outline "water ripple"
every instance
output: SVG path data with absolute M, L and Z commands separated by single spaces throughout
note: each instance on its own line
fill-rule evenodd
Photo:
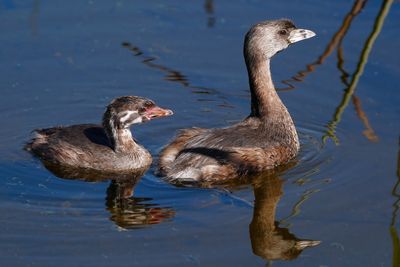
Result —
M 324 132 L 324 128 L 316 125 L 307 125 L 306 127 L 300 126 L 298 129 L 299 137 L 301 145 L 300 152 L 297 158 L 297 164 L 285 173 L 285 178 L 298 184 L 302 184 L 310 182 L 313 176 L 322 177 L 323 181 L 328 181 L 327 177 L 323 177 L 323 173 L 321 173 L 323 166 L 329 163 L 332 159 L 332 150 L 333 146 L 329 144 L 327 145 L 323 143 L 321 137 Z

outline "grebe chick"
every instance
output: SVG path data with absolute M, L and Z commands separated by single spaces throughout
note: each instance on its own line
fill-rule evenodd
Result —
M 123 96 L 115 99 L 109 104 L 103 116 L 102 125 L 88 124 L 84 124 L 35 130 L 36 135 L 31 142 L 26 145 L 26 149 L 39 157 L 43 160 L 55 164 L 65 165 L 77 168 L 83 168 L 106 172 L 125 171 L 133 171 L 141 169 L 147 169 L 150 165 L 152 161 L 150 153 L 133 139 L 129 128 L 132 124 L 136 124 L 149 121 L 155 118 L 171 115 L 172 111 L 158 107 L 152 100 L 146 98 L 135 96 Z
M 276 92 L 271 78 L 270 67 L 270 59 L 278 52 L 286 48 L 291 44 L 315 36 L 313 31 L 302 29 L 297 29 L 291 21 L 284 19 L 272 21 L 266 21 L 256 24 L 247 32 L 244 42 L 244 56 L 248 72 L 251 97 L 251 114 L 241 122 L 226 128 L 212 129 L 193 128 L 182 130 L 173 142 L 166 146 L 161 152 L 158 167 L 158 174 L 165 176 L 168 181 L 219 181 L 265 170 L 287 162 L 297 155 L 299 148 L 299 139 L 292 118 Z

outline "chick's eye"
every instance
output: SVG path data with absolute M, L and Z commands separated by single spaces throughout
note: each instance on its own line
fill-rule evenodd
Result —
M 287 30 L 283 30 L 285 29 L 281 30 L 278 32 L 280 35 L 286 35 L 287 34 Z
M 141 113 L 145 112 L 146 110 L 146 108 L 140 108 L 139 111 Z

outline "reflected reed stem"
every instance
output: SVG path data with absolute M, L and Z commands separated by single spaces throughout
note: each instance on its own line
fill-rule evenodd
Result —
M 280 91 L 285 91 L 295 89 L 295 86 L 292 85 L 292 82 L 299 82 L 303 81 L 306 76 L 311 73 L 315 71 L 316 67 L 324 63 L 325 59 L 334 51 L 337 46 L 341 43 L 349 29 L 353 20 L 362 10 L 366 4 L 367 0 L 356 0 L 352 8 L 346 16 L 340 28 L 334 35 L 321 55 L 315 62 L 307 65 L 305 70 L 299 71 L 297 75 L 294 76 L 290 79 L 281 82 L 289 86 L 286 88 L 276 89 Z
M 335 134 L 336 126 L 341 120 L 342 116 L 352 97 L 354 93 L 360 78 L 362 75 L 366 64 L 367 64 L 370 53 L 375 42 L 380 33 L 385 20 L 388 13 L 393 2 L 393 0 L 387 0 L 383 2 L 383 3 L 375 20 L 372 31 L 366 41 L 362 50 L 357 66 L 356 70 L 351 81 L 345 91 L 344 95 L 333 116 L 332 120 L 328 123 L 327 128 L 326 134 L 322 138 L 324 144 L 329 137 L 337 144 L 339 144 L 339 141 Z
M 395 267 L 399 267 L 400 265 L 400 242 L 398 233 L 396 227 L 397 214 L 399 210 L 400 206 L 400 195 L 399 191 L 400 181 L 400 138 L 399 136 L 397 162 L 397 171 L 396 169 L 397 180 L 392 190 L 392 194 L 396 199 L 396 200 L 393 205 L 392 219 L 391 220 L 390 227 L 389 231 L 392 239 L 393 252 L 392 261 L 392 266 Z

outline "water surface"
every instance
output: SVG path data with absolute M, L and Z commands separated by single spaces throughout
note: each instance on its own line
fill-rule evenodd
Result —
M 400 97 L 398 85 L 400 76 L 399 33 L 400 5 L 398 1 L 259 1 L 255 0 L 231 1 L 82 1 L 71 3 L 63 1 L 33 1 L 1 0 L 0 5 L 0 110 L 0 212 L 0 266 L 214 266 L 396 266 L 400 266 L 397 213 L 400 194 L 398 187 L 399 175 Z M 113 98 L 123 95 L 141 95 L 153 99 L 160 105 L 174 110 L 174 116 L 135 127 L 132 134 L 155 156 L 181 127 L 221 127 L 242 119 L 249 113 L 249 96 L 246 71 L 242 54 L 243 37 L 249 26 L 261 20 L 282 17 L 292 18 L 297 26 L 311 29 L 317 33 L 316 37 L 293 46 L 276 56 L 272 62 L 273 78 L 282 98 L 294 118 L 301 138 L 302 148 L 296 164 L 274 176 L 236 187 L 207 189 L 176 187 L 153 175 L 153 167 L 135 184 L 133 197 L 121 200 L 119 196 L 134 187 L 129 182 L 89 181 L 59 178 L 23 149 L 32 129 L 51 126 L 99 122 L 105 106 Z M 315 241 L 314 246 L 295 253 L 283 249 L 303 240 Z

